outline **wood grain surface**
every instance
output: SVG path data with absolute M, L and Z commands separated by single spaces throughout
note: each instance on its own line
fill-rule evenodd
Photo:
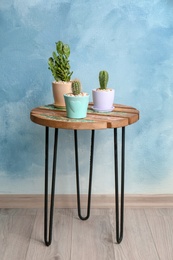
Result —
M 125 194 L 125 207 L 132 208 L 173 208 L 173 195 L 169 194 L 130 194 Z M 42 194 L 0 194 L 0 208 L 44 208 L 44 195 Z M 91 208 L 115 208 L 115 194 L 92 194 L 91 204 Z M 76 194 L 55 194 L 55 200 L 54 204 L 55 208 L 77 208 L 77 198 Z M 86 204 L 88 195 L 84 194 L 81 194 L 81 207 L 86 209 Z
M 49 127 L 55 128 L 70 129 L 78 129 L 82 130 L 93 129 L 99 129 L 114 128 L 123 127 L 134 123 L 139 120 L 139 111 L 133 107 L 122 105 L 114 104 L 114 108 L 112 112 L 95 112 L 92 108 L 92 102 L 88 105 L 87 117 L 83 119 L 73 119 L 67 118 L 66 113 L 66 108 L 56 108 L 53 104 L 41 106 L 33 109 L 30 114 L 30 118 L 34 123 Z
M 86 221 L 81 221 L 77 216 L 77 211 L 72 209 L 56 209 L 54 216 L 53 238 L 51 246 L 45 247 L 43 240 L 43 209 L 16 209 L 0 210 L 0 259 L 3 260 L 86 260 L 115 260 L 173 260 L 173 209 L 166 208 L 162 209 L 129 209 L 125 209 L 124 238 L 121 244 L 116 244 L 115 239 L 115 209 L 92 209 L 90 219 Z

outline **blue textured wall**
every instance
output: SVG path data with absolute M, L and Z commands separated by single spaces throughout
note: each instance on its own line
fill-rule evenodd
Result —
M 126 163 L 126 193 L 173 193 L 173 69 L 173 0 L 125 0 L 109 1 L 109 4 L 103 0 L 98 1 L 66 0 L 57 1 L 37 0 L 0 0 L 0 184 L 0 193 L 43 193 L 44 157 L 44 128 L 30 122 L 29 113 L 32 108 L 44 104 L 53 102 L 51 87 L 52 77 L 47 65 L 47 60 L 54 49 L 56 41 L 61 40 L 69 44 L 71 48 L 71 65 L 75 77 L 81 78 L 84 89 L 91 94 L 91 89 L 98 86 L 98 72 L 102 69 L 108 70 L 110 75 L 109 86 L 115 88 L 116 94 L 115 102 L 130 105 L 139 109 L 141 113 L 141 118 L 139 122 L 127 128 Z M 97 132 L 96 142 L 93 193 L 113 193 L 113 168 L 112 130 Z M 65 193 L 75 192 L 74 164 L 73 151 L 73 131 L 60 131 L 59 146 L 61 150 L 58 160 L 58 193 Z M 86 159 L 90 157 L 87 145 L 90 137 L 88 132 L 80 132 L 80 146 L 82 170 L 81 174 L 82 190 L 86 191 L 87 172 Z

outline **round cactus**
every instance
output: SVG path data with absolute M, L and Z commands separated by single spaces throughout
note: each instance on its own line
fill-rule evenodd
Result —
M 72 82 L 72 91 L 73 95 L 79 95 L 81 92 L 81 85 L 80 81 L 76 81 L 78 80 Z
M 101 71 L 100 70 L 99 75 L 100 89 L 104 89 L 103 90 L 107 88 L 108 78 L 109 80 L 109 75 L 107 71 Z

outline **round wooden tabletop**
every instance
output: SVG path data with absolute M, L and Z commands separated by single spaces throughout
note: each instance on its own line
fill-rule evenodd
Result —
M 115 128 L 124 127 L 134 123 L 139 120 L 139 111 L 132 107 L 118 104 L 114 104 L 114 109 L 110 112 L 95 112 L 92 108 L 92 103 L 88 105 L 87 117 L 83 119 L 73 119 L 67 118 L 66 113 L 66 108 L 60 108 L 62 109 L 56 108 L 53 104 L 49 105 L 46 105 L 35 108 L 31 111 L 30 116 L 31 120 L 35 123 L 41 125 L 54 128 L 87 130 L 88 129 L 100 129 Z

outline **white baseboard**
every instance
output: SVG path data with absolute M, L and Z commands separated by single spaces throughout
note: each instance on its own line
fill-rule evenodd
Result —
M 162 208 L 173 208 L 173 194 L 168 194 L 146 195 L 130 195 L 126 194 L 125 197 L 125 207 L 130 208 L 145 208 L 149 207 Z M 44 208 L 44 195 L 28 195 L 24 194 L 18 195 L 14 194 L 14 195 L 10 194 L 6 195 L 0 195 L 0 208 Z M 91 208 L 115 208 L 115 202 L 114 195 L 92 195 Z M 55 208 L 77 208 L 76 195 L 72 194 L 73 195 L 55 195 Z M 81 208 L 86 207 L 87 199 L 87 195 L 81 195 Z

